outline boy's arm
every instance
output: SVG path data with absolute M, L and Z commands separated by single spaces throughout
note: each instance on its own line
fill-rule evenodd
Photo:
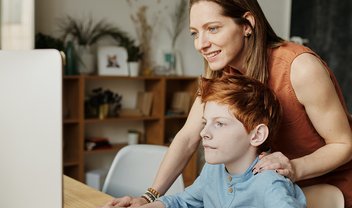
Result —
M 164 196 L 160 198 L 159 199 L 164 206 L 164 207 L 169 208 L 180 208 L 189 207 L 187 208 L 196 207 L 203 207 L 203 197 L 205 188 L 205 184 L 207 181 L 207 166 L 206 164 L 200 174 L 192 185 L 186 188 L 184 192 L 173 195 L 170 195 Z

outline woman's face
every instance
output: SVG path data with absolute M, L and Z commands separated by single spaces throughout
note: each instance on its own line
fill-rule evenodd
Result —
M 245 46 L 245 28 L 242 26 L 235 23 L 230 17 L 226 17 L 222 15 L 222 7 L 215 3 L 210 1 L 201 1 L 192 5 L 190 12 L 190 30 L 191 34 L 194 38 L 194 43 L 195 47 L 206 60 L 212 70 L 218 70 L 222 69 L 226 66 L 229 65 L 234 68 L 241 70 L 243 62 L 243 57 Z

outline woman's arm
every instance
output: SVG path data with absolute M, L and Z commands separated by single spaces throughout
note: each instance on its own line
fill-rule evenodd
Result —
M 290 177 L 294 181 L 312 178 L 322 175 L 346 163 L 351 159 L 352 153 L 352 137 L 351 130 L 345 110 L 342 105 L 336 92 L 335 88 L 325 67 L 316 57 L 307 53 L 299 56 L 293 61 L 291 68 L 291 81 L 293 88 L 298 100 L 305 108 L 306 112 L 314 127 L 319 134 L 325 141 L 326 145 L 320 148 L 311 154 L 289 161 L 285 156 L 278 152 L 264 157 L 257 165 L 255 171 L 262 169 L 277 169 L 280 174 Z
M 307 114 L 316 130 L 325 141 L 326 145 L 317 150 L 311 154 L 291 161 L 296 171 L 295 178 L 301 180 L 311 178 L 322 175 L 346 163 L 351 159 L 352 153 L 352 137 L 351 130 L 345 110 L 342 105 L 332 82 L 329 74 L 326 70 L 324 65 L 314 56 L 310 54 L 302 54 L 296 58 L 292 64 L 291 75 L 291 81 L 296 95 L 300 103 L 304 105 Z
M 161 195 L 165 194 L 172 184 L 180 174 L 185 167 L 190 158 L 197 148 L 199 144 L 200 140 L 200 132 L 202 128 L 202 124 L 203 106 L 201 103 L 200 97 L 197 97 L 193 104 L 185 124 L 182 128 L 177 134 L 173 140 L 160 166 L 156 177 L 152 186 L 152 188 L 158 191 Z M 111 202 L 108 202 L 106 206 L 120 206 L 124 207 L 135 206 L 139 206 L 147 203 L 146 200 L 139 196 L 135 196 L 135 198 L 130 197 L 126 196 L 112 200 Z
M 202 128 L 203 103 L 201 105 L 200 97 L 197 97 L 192 107 L 186 122 L 182 129 L 178 132 L 171 144 L 163 160 L 159 169 L 156 177 L 152 186 L 156 190 L 162 195 L 165 194 L 175 180 L 180 174 L 185 167 L 192 155 L 196 150 L 199 144 L 200 140 L 200 132 Z

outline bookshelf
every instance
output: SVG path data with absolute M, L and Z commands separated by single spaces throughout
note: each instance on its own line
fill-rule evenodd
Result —
M 187 115 L 170 115 L 166 112 L 173 106 L 172 98 L 176 92 L 187 92 L 191 97 L 191 103 L 195 99 L 198 82 L 197 77 L 164 77 L 160 76 L 140 77 L 104 76 L 90 76 L 81 75 L 77 76 L 64 76 L 63 81 L 63 108 L 64 162 L 64 174 L 84 182 L 87 161 L 91 157 L 99 157 L 103 154 L 114 154 L 128 143 L 115 143 L 112 148 L 98 150 L 86 151 L 84 147 L 84 138 L 90 136 L 88 132 L 96 126 L 120 126 L 124 124 L 126 128 L 129 128 L 129 123 L 138 123 L 142 128 L 142 139 L 139 143 L 165 145 L 169 145 L 171 139 L 185 123 Z M 127 100 L 131 97 L 137 97 L 140 91 L 149 92 L 153 94 L 153 100 L 150 115 L 125 116 L 109 117 L 104 119 L 94 118 L 85 118 L 84 111 L 84 101 L 88 91 L 95 86 L 104 86 L 104 88 L 111 88 L 118 84 L 126 86 L 128 91 L 122 98 Z M 185 185 L 190 185 L 197 176 L 196 153 L 187 166 L 183 173 Z

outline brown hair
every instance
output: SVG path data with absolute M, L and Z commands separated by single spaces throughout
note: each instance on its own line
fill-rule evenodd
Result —
M 242 75 L 234 75 L 224 72 L 223 76 L 221 77 L 209 79 L 205 78 L 200 78 L 200 91 L 201 101 L 204 103 L 209 101 L 213 101 L 220 104 L 228 105 L 230 110 L 233 114 L 244 126 L 247 132 L 248 133 L 260 124 L 265 124 L 269 130 L 269 135 L 267 140 L 258 149 L 259 153 L 268 149 L 268 144 L 275 135 L 280 124 L 281 116 L 281 107 L 279 102 L 272 90 L 264 84 L 255 79 Z
M 244 66 L 243 66 L 246 70 L 246 75 L 256 79 L 263 83 L 267 83 L 269 75 L 268 68 L 268 48 L 280 46 L 284 40 L 277 36 L 267 20 L 261 8 L 256 0 L 190 0 L 190 8 L 196 3 L 202 1 L 208 1 L 213 2 L 219 5 L 222 9 L 222 15 L 232 18 L 236 24 L 243 25 L 247 25 L 251 27 L 253 32 L 247 39 L 247 51 L 245 55 Z M 212 71 L 208 66 L 205 60 L 206 66 L 205 70 L 205 75 L 207 78 L 220 77 L 223 70 L 216 71 Z M 253 28 L 248 20 L 243 17 L 246 12 L 250 12 L 253 16 L 255 20 L 255 25 Z

